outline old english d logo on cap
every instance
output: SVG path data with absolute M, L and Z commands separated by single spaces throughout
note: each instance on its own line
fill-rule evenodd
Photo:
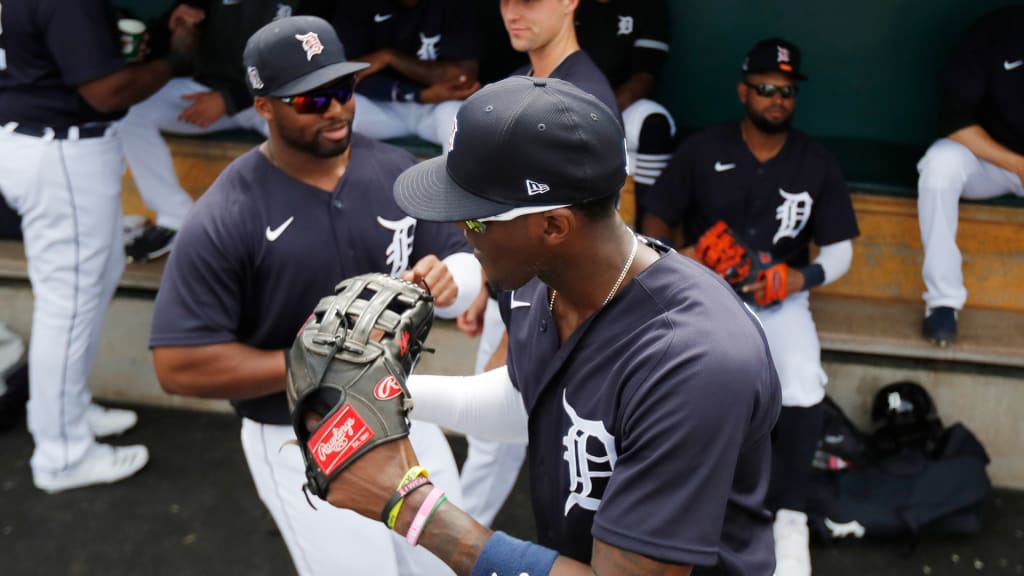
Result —
M 313 56 L 322 53 L 324 48 L 318 36 L 315 32 L 310 32 L 300 35 L 295 35 L 296 40 L 300 41 L 303 49 L 306 53 L 307 61 L 311 61 Z

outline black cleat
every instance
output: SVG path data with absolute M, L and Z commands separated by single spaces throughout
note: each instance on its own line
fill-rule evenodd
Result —
M 157 259 L 170 252 L 176 235 L 176 231 L 159 225 L 154 225 L 143 231 L 135 241 L 124 248 L 129 262 L 143 262 Z
M 938 307 L 930 311 L 923 322 L 922 331 L 925 338 L 942 347 L 944 347 L 952 343 L 957 338 L 957 311 L 949 307 Z

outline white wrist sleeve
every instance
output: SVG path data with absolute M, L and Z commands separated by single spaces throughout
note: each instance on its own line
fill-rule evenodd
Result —
M 411 419 L 434 423 L 445 428 L 484 440 L 523 444 L 527 442 L 527 416 L 521 395 L 511 383 L 506 366 L 479 375 L 462 377 L 454 376 L 413 375 L 408 378 L 408 386 L 413 398 L 414 406 L 410 415 Z
M 849 269 L 852 261 L 852 256 L 853 252 L 851 239 L 842 241 L 820 247 L 819 253 L 813 262 L 820 265 L 824 272 L 824 281 L 822 285 L 827 285 L 845 275 Z
M 450 306 L 442 308 L 435 306 L 435 316 L 446 319 L 451 319 L 455 318 L 467 309 L 473 303 L 482 287 L 482 270 L 479 262 L 471 252 L 459 252 L 450 255 L 442 260 L 449 270 L 458 288 L 456 300 Z

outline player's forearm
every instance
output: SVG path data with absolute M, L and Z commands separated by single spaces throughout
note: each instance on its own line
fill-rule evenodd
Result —
M 642 225 L 643 234 L 650 237 L 658 239 L 671 246 L 672 245 L 673 229 L 666 221 L 650 212 L 644 214 Z
M 414 402 L 414 408 L 411 414 L 412 419 L 434 423 L 452 430 L 488 440 L 515 443 L 527 443 L 527 415 L 520 395 L 509 379 L 507 368 L 502 367 L 479 375 L 461 377 L 447 376 L 414 375 L 409 378 L 408 386 Z
M 200 346 L 158 347 L 152 350 L 155 371 L 162 388 L 168 393 L 206 398 L 235 399 L 255 398 L 283 390 L 286 382 L 286 365 L 284 352 L 280 350 L 263 350 L 235 342 Z
M 950 134 L 948 138 L 966 147 L 976 156 L 980 159 L 1018 174 L 1024 173 L 1024 157 L 1014 152 L 1001 144 L 991 137 L 986 130 L 979 125 L 972 125 L 960 129 Z
M 483 291 L 480 279 L 483 272 L 479 262 L 471 252 L 460 252 L 449 255 L 442 260 L 448 268 L 457 287 L 458 291 L 455 301 L 447 307 L 435 307 L 435 314 L 441 318 L 452 319 L 458 316 L 468 309 Z
M 616 100 L 620 110 L 624 110 L 629 106 L 638 100 L 649 97 L 653 93 L 656 83 L 656 79 L 653 74 L 644 72 L 634 74 L 615 88 L 615 92 Z
M 465 83 L 471 83 L 477 80 L 478 72 L 478 62 L 474 60 L 458 61 L 424 61 L 408 54 L 396 52 L 391 55 L 390 66 L 394 71 L 406 78 L 424 85 L 430 85 L 447 82 L 452 82 L 461 76 L 465 76 Z

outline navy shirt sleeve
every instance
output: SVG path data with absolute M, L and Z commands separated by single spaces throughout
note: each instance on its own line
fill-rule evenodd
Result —
M 196 206 L 177 235 L 175 248 L 169 258 L 156 299 L 150 341 L 150 347 L 169 346 L 194 346 L 236 341 L 240 322 L 247 263 L 249 259 L 244 243 L 233 231 L 249 219 L 238 205 L 202 206 L 213 201 L 204 197 Z M 258 230 L 249 235 L 259 238 Z
M 682 144 L 673 155 L 668 165 L 660 177 L 642 198 L 641 202 L 645 211 L 665 221 L 671 228 L 680 224 L 684 216 L 690 201 L 690 194 L 694 186 L 694 156 L 695 140 L 692 136 Z
M 115 21 L 111 7 L 106 0 L 77 0 L 73 2 L 48 2 L 46 8 L 40 7 L 40 17 L 45 19 L 44 26 L 47 44 L 55 59 L 65 83 L 71 86 L 76 86 L 108 76 L 125 65 L 120 50 Z
M 859 235 L 859 230 L 847 185 L 838 162 L 832 155 L 821 149 L 822 157 L 821 161 L 826 167 L 821 193 L 812 212 L 814 224 L 814 241 L 817 245 L 822 246 L 854 238 Z

